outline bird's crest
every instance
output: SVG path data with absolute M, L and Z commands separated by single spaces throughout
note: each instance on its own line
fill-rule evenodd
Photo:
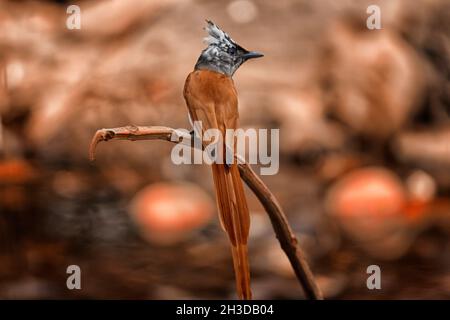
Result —
M 213 22 L 209 20 L 207 20 L 206 19 L 207 25 L 204 29 L 208 32 L 208 36 L 204 38 L 204 42 L 209 46 L 210 45 L 215 45 L 223 48 L 232 47 L 236 47 L 238 46 L 234 40 L 225 32 Z

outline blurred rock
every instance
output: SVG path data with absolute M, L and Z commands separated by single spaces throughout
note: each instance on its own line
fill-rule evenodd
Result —
M 262 258 L 266 262 L 264 265 L 267 268 L 272 272 L 280 276 L 295 279 L 295 274 L 293 270 L 289 260 L 277 241 L 274 240 L 269 242 L 267 240 L 265 243 L 265 254 Z M 260 265 L 263 265 L 261 262 Z
M 71 171 L 59 171 L 55 173 L 52 182 L 52 186 L 55 193 L 63 197 L 70 198 L 75 198 L 80 197 L 80 195 L 88 189 L 87 179 L 83 175 L 83 173 Z
M 392 149 L 397 158 L 402 162 L 415 165 L 427 170 L 435 178 L 437 183 L 443 186 L 450 187 L 450 128 L 442 128 L 442 129 L 422 131 L 406 131 L 398 135 L 392 143 Z
M 434 178 L 425 172 L 421 170 L 416 170 L 408 176 L 406 182 L 406 186 L 408 190 L 410 198 L 420 201 L 427 202 L 433 199 L 436 193 L 437 186 Z
M 368 30 L 364 21 L 361 17 L 355 18 L 347 17 L 347 20 L 331 24 L 329 32 L 329 43 L 327 48 L 323 72 L 323 81 L 327 89 L 331 91 L 327 97 L 328 105 L 331 112 L 352 129 L 359 133 L 370 137 L 385 138 L 402 127 L 417 109 L 422 102 L 425 88 L 424 73 L 422 61 L 412 48 L 391 29 L 375 30 Z
M 401 182 L 397 176 L 388 170 L 374 167 L 354 170 L 335 183 L 328 192 L 326 200 L 327 211 L 335 217 L 345 232 L 349 236 L 368 253 L 378 258 L 385 259 L 396 259 L 405 253 L 414 238 L 414 234 L 409 229 L 407 217 L 403 213 L 407 203 L 407 195 Z
M 38 174 L 31 164 L 24 160 L 20 159 L 12 159 L 8 160 L 0 161 L 0 185 L 17 184 L 23 184 L 31 181 L 36 178 Z
M 227 11 L 231 18 L 238 23 L 248 23 L 253 21 L 257 17 L 258 13 L 258 9 L 254 1 L 244 0 L 236 0 L 231 2 L 227 7 Z
M 331 150 L 336 149 L 342 146 L 345 140 L 343 133 L 337 125 L 330 122 L 325 119 L 325 109 L 317 90 L 311 89 L 294 92 L 286 90 L 277 92 L 275 100 L 276 102 L 271 109 L 274 120 L 280 123 L 280 144 L 281 152 L 292 153 L 307 153 L 319 149 Z
M 158 183 L 147 187 L 137 193 L 131 203 L 130 210 L 132 217 L 145 238 L 152 242 L 160 244 L 170 244 L 175 243 L 189 236 L 193 230 L 197 230 L 207 224 L 213 216 L 214 209 L 214 205 L 210 197 L 201 189 L 195 185 L 186 183 Z

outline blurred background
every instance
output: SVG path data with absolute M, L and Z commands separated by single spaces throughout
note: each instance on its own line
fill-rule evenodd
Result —
M 97 129 L 127 125 L 162 125 L 177 128 L 190 128 L 182 92 L 184 81 L 204 47 L 204 18 L 212 19 L 245 48 L 264 52 L 265 58 L 246 63 L 233 77 L 239 93 L 241 126 L 245 128 L 280 128 L 280 170 L 278 175 L 261 177 L 282 203 L 326 299 L 450 299 L 450 278 L 450 2 L 445 0 L 336 1 L 252 0 L 14 1 L 0 0 L 0 297 L 5 299 L 82 298 L 196 299 L 235 298 L 235 285 L 228 241 L 218 223 L 210 170 L 206 165 L 174 165 L 170 159 L 171 144 L 160 141 L 114 141 L 99 145 L 96 162 L 90 163 L 87 154 L 90 139 Z M 304 299 L 304 295 L 276 239 L 266 213 L 247 188 L 252 221 L 249 249 L 255 299 Z M 375 4 L 381 8 L 381 31 L 366 28 L 367 6 Z M 66 289 L 67 267 L 74 264 L 81 267 L 81 290 Z M 382 290 L 369 290 L 366 285 L 368 265 L 380 265 Z M 66 8 L 73 3 L 81 7 L 81 29 L 68 30 Z

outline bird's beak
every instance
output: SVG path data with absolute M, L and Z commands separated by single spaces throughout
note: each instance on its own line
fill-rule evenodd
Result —
M 261 53 L 253 51 L 252 51 L 245 53 L 243 56 L 244 59 L 247 60 L 249 59 L 262 57 L 265 56 Z

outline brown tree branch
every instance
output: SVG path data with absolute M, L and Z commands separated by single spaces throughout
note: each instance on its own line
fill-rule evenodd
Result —
M 304 291 L 307 298 L 315 300 L 319 300 L 323 299 L 322 293 L 316 283 L 302 251 L 299 246 L 297 238 L 293 232 L 281 207 L 274 195 L 252 169 L 249 164 L 239 159 L 238 163 L 240 174 L 242 178 L 257 197 L 266 210 L 268 214 L 277 237 L 283 250 L 287 256 Z M 128 126 L 122 127 L 98 130 L 94 136 L 90 145 L 89 158 L 94 161 L 96 148 L 99 142 L 115 139 L 128 140 L 164 140 L 176 143 L 187 142 L 192 146 L 192 137 L 188 134 L 181 132 L 169 127 L 153 126 Z

